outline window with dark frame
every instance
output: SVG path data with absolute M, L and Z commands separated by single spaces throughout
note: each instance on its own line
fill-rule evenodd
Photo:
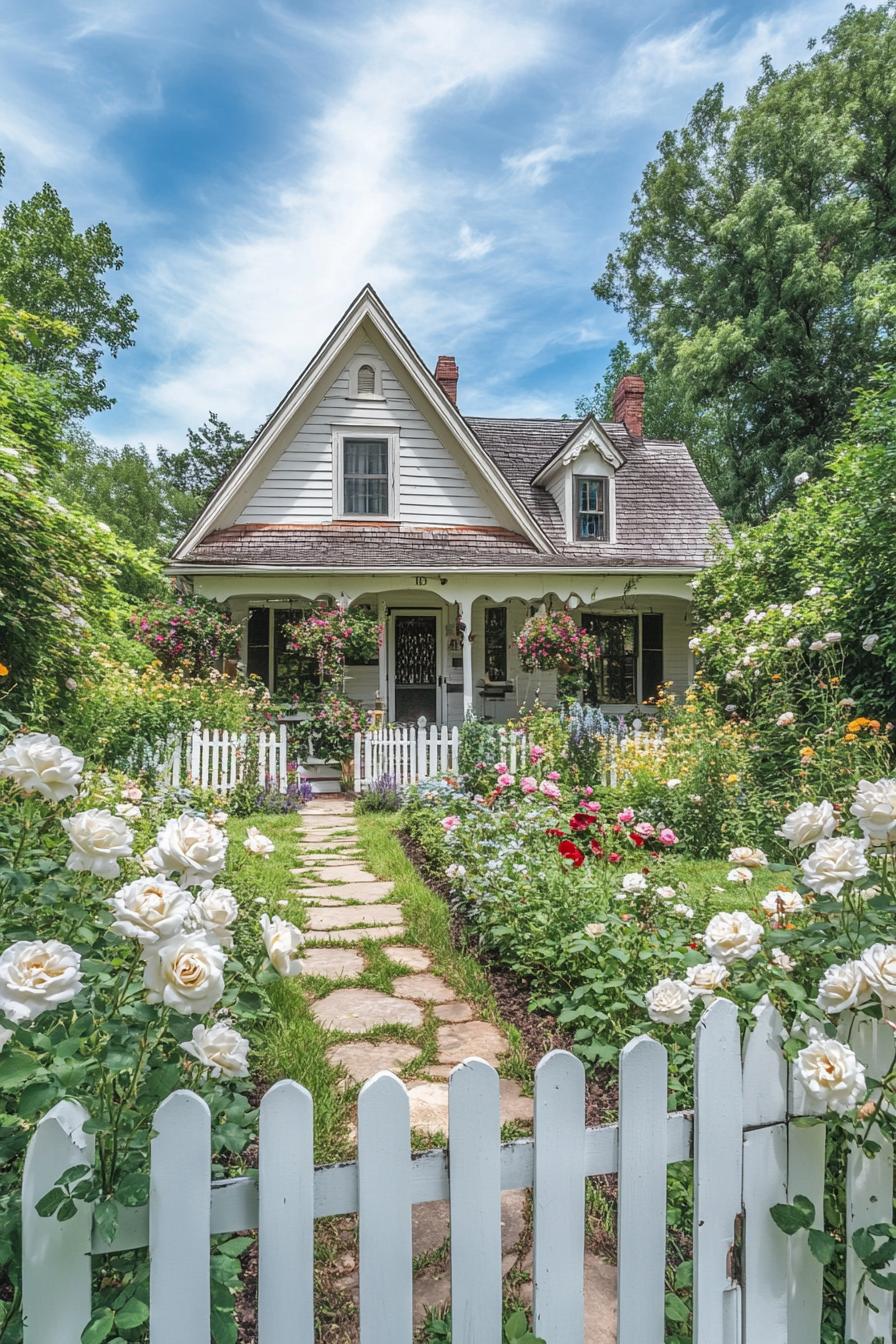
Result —
M 582 627 L 595 637 L 601 648 L 601 655 L 586 686 L 586 699 L 594 705 L 633 703 L 637 701 L 636 679 L 638 648 L 638 619 L 634 616 L 612 616 L 595 613 L 582 613 Z
M 608 537 L 607 516 L 607 481 L 605 477 L 575 477 L 576 495 L 576 534 L 578 540 L 604 540 Z
M 493 682 L 507 682 L 507 608 L 503 607 L 487 607 L 485 611 L 485 665 L 486 679 Z
M 388 441 L 384 439 L 347 439 L 343 440 L 343 513 L 347 515 L 370 516 L 389 516 L 389 460 Z

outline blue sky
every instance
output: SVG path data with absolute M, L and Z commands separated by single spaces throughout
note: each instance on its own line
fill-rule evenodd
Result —
M 261 422 L 364 281 L 370 280 L 431 367 L 439 353 L 453 353 L 460 366 L 459 402 L 466 413 L 550 416 L 567 411 L 596 381 L 625 321 L 595 300 L 590 288 L 626 220 L 631 196 L 663 130 L 681 125 L 695 99 L 717 79 L 738 100 L 768 51 L 779 65 L 796 59 L 842 13 L 842 0 L 699 5 L 668 0 L 529 0 L 492 4 L 476 0 L 348 0 L 32 0 L 7 6 L 0 18 L 0 145 L 8 158 L 4 199 L 20 198 L 50 180 L 82 226 L 104 217 L 125 250 L 125 269 L 114 282 L 133 294 L 141 319 L 135 348 L 106 363 L 107 387 L 118 403 L 90 426 L 100 440 L 181 446 L 186 426 L 200 423 L 211 408 L 247 432 Z

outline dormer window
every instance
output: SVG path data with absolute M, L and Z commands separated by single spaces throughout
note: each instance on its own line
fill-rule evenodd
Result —
M 359 396 L 371 396 L 375 394 L 375 370 L 371 364 L 363 364 L 358 368 L 357 381 L 357 391 Z
M 575 477 L 576 516 L 576 538 L 583 541 L 606 540 L 608 535 L 607 477 Z

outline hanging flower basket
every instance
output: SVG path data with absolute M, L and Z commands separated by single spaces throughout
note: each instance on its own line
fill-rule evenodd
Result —
M 333 682 L 338 680 L 346 663 L 363 663 L 376 656 L 382 639 L 382 628 L 373 617 L 363 612 L 335 608 L 315 611 L 299 621 L 286 625 L 287 649 L 302 658 L 312 660 L 322 681 Z
M 600 646 L 590 634 L 582 629 L 567 611 L 538 613 L 527 620 L 516 641 L 523 670 L 529 672 L 554 670 L 564 674 L 586 670 L 600 654 Z

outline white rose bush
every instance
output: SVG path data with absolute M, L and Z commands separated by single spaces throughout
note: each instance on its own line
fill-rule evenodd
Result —
M 97 1226 L 111 1239 L 121 1206 L 146 1202 L 152 1112 L 172 1091 L 185 1086 L 203 1095 L 212 1113 L 213 1153 L 233 1164 L 255 1138 L 257 1117 L 250 1100 L 253 1026 L 266 1013 L 269 993 L 283 978 L 301 975 L 302 932 L 283 917 L 258 919 L 251 872 L 274 847 L 257 834 L 250 847 L 236 846 L 226 880 L 240 879 L 243 907 L 223 876 L 230 855 L 225 814 L 204 815 L 191 807 L 192 799 L 85 770 L 84 761 L 48 734 L 20 733 L 0 749 L 0 1092 L 6 1093 L 6 1126 L 0 1135 L 6 1158 L 0 1183 L 0 1227 L 16 1226 L 21 1161 L 34 1124 L 62 1097 L 79 1098 L 88 1109 L 97 1152 L 95 1167 L 73 1169 L 37 1206 L 44 1216 L 69 1218 L 76 1200 L 92 1203 Z M 147 1284 L 145 1259 L 123 1257 L 116 1291 L 97 1288 L 97 1339 L 132 1335 L 146 1319 Z M 213 1309 L 213 1337 L 229 1340 L 233 1317 L 225 1294 Z M 239 1261 L 214 1251 L 222 1285 L 237 1286 Z M 0 1240 L 0 1270 L 15 1253 L 14 1242 Z M 16 1297 L 0 1320 L 17 1320 Z

